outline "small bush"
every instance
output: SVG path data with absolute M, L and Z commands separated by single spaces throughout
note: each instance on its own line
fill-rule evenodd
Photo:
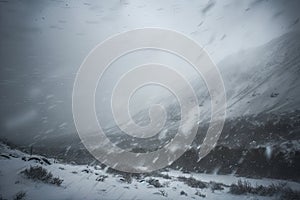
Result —
M 216 190 L 224 190 L 224 189 L 223 185 L 225 184 L 214 182 L 215 181 L 211 181 L 209 184 L 212 191 L 213 192 Z
M 164 186 L 159 182 L 159 180 L 154 179 L 150 178 L 147 182 L 151 185 L 152 185 L 157 188 L 160 188 Z
M 16 200 L 24 200 L 26 196 L 26 192 L 22 191 L 18 191 L 20 192 L 16 193 L 13 199 Z
M 60 186 L 63 181 L 64 180 L 57 178 L 59 177 L 53 177 L 52 173 L 47 171 L 47 170 L 40 166 L 36 166 L 32 167 L 32 166 L 28 169 L 26 169 L 20 173 L 24 174 L 26 177 L 26 178 L 38 181 L 41 181 L 45 183 L 53 184 L 59 186 Z
M 205 183 L 192 177 L 187 178 L 185 177 L 178 177 L 178 180 L 183 182 L 187 185 L 193 188 L 205 188 L 208 186 Z
M 59 186 L 62 184 L 63 180 L 57 177 L 55 177 L 49 182 L 52 184 Z
M 230 193 L 239 195 L 241 194 L 245 194 L 249 193 L 250 194 L 254 194 L 262 196 L 271 196 L 282 191 L 285 186 L 286 185 L 281 184 L 277 185 L 272 184 L 268 186 L 264 186 L 260 185 L 255 187 L 251 186 L 251 183 L 247 181 L 243 181 L 239 180 L 237 184 L 232 184 L 230 187 Z
M 242 180 L 238 180 L 238 183 L 236 184 L 232 184 L 230 187 L 230 188 L 229 192 L 233 194 L 239 195 L 249 193 L 251 193 L 252 187 L 251 188 L 251 183 L 249 181 L 245 181 L 243 182 Z

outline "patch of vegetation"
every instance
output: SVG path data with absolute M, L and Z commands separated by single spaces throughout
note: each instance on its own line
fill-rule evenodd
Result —
M 178 176 L 178 180 L 183 182 L 187 185 L 193 188 L 207 188 L 207 184 L 206 184 L 203 182 L 199 180 L 194 179 L 196 178 L 190 177 L 188 178 L 180 176 L 179 178 Z
M 153 186 L 157 188 L 160 188 L 164 186 L 159 182 L 160 181 L 152 178 L 148 179 L 150 180 L 147 180 L 148 183 Z
M 180 195 L 188 196 L 187 195 L 187 193 L 182 190 L 180 193 Z
M 22 191 L 18 191 L 20 192 L 16 193 L 13 199 L 14 200 L 24 200 L 26 196 L 26 192 Z
M 266 186 L 258 185 L 260 186 L 252 186 L 250 182 L 249 181 L 245 181 L 239 180 L 237 184 L 231 184 L 229 192 L 232 194 L 240 195 L 249 194 L 253 194 L 261 196 L 271 196 L 278 195 L 281 199 L 285 200 L 289 200 L 300 199 L 300 191 L 295 191 L 288 187 L 286 187 L 286 184 L 276 184 L 278 185 L 273 184 Z
M 223 188 L 224 184 L 223 183 L 219 183 L 212 181 L 210 181 L 209 184 L 212 191 L 213 192 L 216 190 L 224 190 L 224 186 Z
M 60 186 L 63 181 L 63 180 L 57 177 L 53 177 L 52 173 L 47 171 L 47 170 L 40 166 L 32 166 L 28 169 L 26 169 L 20 173 L 23 174 L 24 174 L 26 178 L 31 179 L 37 181 L 41 181 L 45 183 L 52 184 L 59 186 Z
M 243 194 L 252 193 L 252 189 L 253 189 L 250 182 L 248 181 L 246 181 L 238 180 L 237 184 L 232 184 L 230 187 L 230 188 L 229 192 L 233 194 L 239 195 Z

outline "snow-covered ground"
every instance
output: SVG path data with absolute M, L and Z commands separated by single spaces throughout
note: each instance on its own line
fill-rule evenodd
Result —
M 219 175 L 197 174 L 195 173 L 187 174 L 180 171 L 171 170 L 167 172 L 161 172 L 161 174 L 168 174 L 172 179 L 155 176 L 155 177 L 146 176 L 137 179 L 133 177 L 131 183 L 122 180 L 122 176 L 111 173 L 107 173 L 106 170 L 96 166 L 76 165 L 65 164 L 59 163 L 52 159 L 48 159 L 51 163 L 50 165 L 33 160 L 27 161 L 30 156 L 17 150 L 13 150 L 1 144 L 0 169 L 0 194 L 3 199 L 13 199 L 16 194 L 21 191 L 26 193 L 25 199 L 233 199 L 273 199 L 277 197 L 266 197 L 251 195 L 233 195 L 229 193 L 229 185 L 236 182 L 240 179 L 247 180 L 253 185 L 264 185 L 277 184 L 284 181 L 269 179 L 252 179 L 236 177 L 232 175 Z M 52 185 L 41 182 L 28 179 L 20 172 L 31 166 L 41 166 L 53 174 L 54 177 L 58 177 L 63 180 L 61 186 Z M 191 176 L 206 183 L 213 181 L 224 184 L 224 190 L 217 190 L 213 191 L 210 187 L 202 189 L 191 187 L 178 180 L 178 177 L 187 177 Z M 148 180 L 152 178 L 158 180 L 163 187 L 157 188 L 149 184 Z M 287 182 L 287 186 L 295 190 L 299 190 L 300 184 L 295 182 Z M 104 181 L 97 181 L 97 178 L 102 175 L 108 176 Z M 197 191 L 206 196 L 200 196 L 195 194 Z M 32 156 L 38 158 L 43 158 L 40 156 Z M 186 194 L 180 194 L 183 190 Z

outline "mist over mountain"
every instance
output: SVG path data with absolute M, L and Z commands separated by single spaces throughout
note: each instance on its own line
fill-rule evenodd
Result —
M 95 45 L 104 40 L 110 35 L 129 30 L 142 27 L 164 27 L 184 33 L 196 41 L 206 49 L 214 61 L 218 64 L 221 59 L 237 51 L 260 45 L 287 32 L 299 29 L 298 1 L 244 1 L 229 0 L 212 3 L 204 1 L 193 1 L 188 5 L 181 1 L 155 1 L 151 2 L 137 1 L 110 1 L 106 2 L 90 0 L 88 3 L 79 1 L 74 2 L 54 1 L 33 1 L 27 2 L 12 0 L 0 2 L 0 40 L 1 44 L 0 49 L 1 66 L 0 76 L 1 80 L 0 87 L 1 94 L 0 107 L 2 114 L 0 118 L 0 136 L 8 138 L 21 143 L 31 143 L 36 139 L 59 136 L 76 132 L 72 117 L 71 101 L 72 89 L 77 70 L 85 56 Z M 199 94 L 207 96 L 203 91 L 199 89 Z M 104 95 L 107 91 L 102 91 Z
M 298 78 L 300 69 L 299 63 L 300 55 L 300 32 L 292 32 L 281 36 L 271 41 L 264 45 L 237 53 L 226 58 L 218 64 L 219 70 L 222 75 L 227 93 L 227 103 L 228 109 L 226 121 L 220 138 L 218 144 L 227 148 L 231 148 L 243 150 L 247 149 L 250 151 L 254 148 L 271 148 L 275 151 L 289 153 L 299 151 L 299 142 L 300 114 L 298 109 L 299 101 L 300 83 Z M 168 117 L 167 122 L 163 130 L 155 136 L 147 139 L 135 138 L 122 133 L 118 127 L 112 127 L 105 130 L 110 140 L 120 147 L 136 152 L 152 151 L 157 149 L 168 143 L 176 133 L 179 127 L 180 119 L 180 110 L 173 97 L 164 97 L 161 101 L 165 102 Z M 76 133 L 53 135 L 48 135 L 41 139 L 36 139 L 30 144 L 34 145 L 37 151 L 52 155 L 55 155 L 63 159 L 72 160 L 81 160 L 81 162 L 91 162 L 93 159 L 85 150 Z M 208 120 L 210 116 L 210 99 L 207 91 L 203 86 L 204 82 L 196 79 L 193 83 L 201 83 L 198 85 L 193 85 L 198 91 L 200 107 L 203 114 L 199 125 L 199 129 L 193 145 L 197 151 L 201 145 L 208 127 Z M 134 116 L 136 123 L 148 123 L 148 111 L 147 109 Z M 189 163 L 195 163 L 192 165 L 206 166 L 198 162 L 196 152 L 194 160 L 189 157 Z M 22 146 L 26 149 L 28 144 L 24 143 Z M 85 159 L 79 159 L 84 155 Z M 208 155 L 208 157 L 214 157 L 214 155 Z M 180 158 L 178 163 L 181 163 Z

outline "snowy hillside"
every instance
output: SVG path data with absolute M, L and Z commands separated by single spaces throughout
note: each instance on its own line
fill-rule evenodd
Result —
M 300 184 L 295 182 L 290 182 L 268 179 L 251 179 L 239 178 L 232 175 L 209 175 L 192 173 L 188 174 L 173 170 L 167 170 L 151 174 L 145 174 L 139 175 L 110 172 L 97 165 L 74 165 L 58 163 L 54 159 L 50 159 L 36 155 L 31 156 L 16 150 L 9 149 L 6 145 L 1 145 L 0 168 L 0 194 L 1 199 L 33 199 L 133 199 L 228 199 L 232 200 L 245 199 L 277 199 L 281 198 L 291 199 L 299 197 Z M 54 177 L 62 181 L 62 183 L 54 184 L 50 182 L 45 183 L 46 178 L 39 178 L 40 175 L 36 173 L 30 176 L 23 172 L 27 169 L 44 169 Z M 248 181 L 247 184 L 251 184 L 253 188 L 257 188 L 261 187 L 261 189 L 253 189 L 253 191 L 257 190 L 259 194 L 242 193 L 238 195 L 236 190 L 237 186 L 232 184 L 237 184 L 238 180 Z M 276 185 L 281 187 L 281 189 L 276 189 Z M 274 189 L 280 191 L 273 191 Z
M 300 101 L 300 82 L 299 78 L 300 74 L 300 32 L 291 32 L 275 39 L 262 46 L 247 50 L 242 51 L 226 58 L 218 64 L 218 66 L 223 77 L 227 96 L 228 109 L 227 110 L 227 117 L 231 118 L 254 114 L 274 112 L 279 113 L 285 111 L 293 111 L 299 109 Z
M 289 112 L 299 110 L 300 98 L 300 83 L 299 79 L 300 71 L 300 32 L 290 32 L 270 41 L 264 45 L 249 49 L 246 49 L 234 54 L 228 56 L 220 62 L 216 64 L 222 76 L 225 86 L 227 102 L 227 119 L 242 117 L 248 115 L 256 115 L 262 113 L 274 113 Z M 193 80 L 193 85 L 196 89 L 200 98 L 200 107 L 204 115 L 202 121 L 207 121 L 210 116 L 210 98 L 203 82 L 199 77 Z

